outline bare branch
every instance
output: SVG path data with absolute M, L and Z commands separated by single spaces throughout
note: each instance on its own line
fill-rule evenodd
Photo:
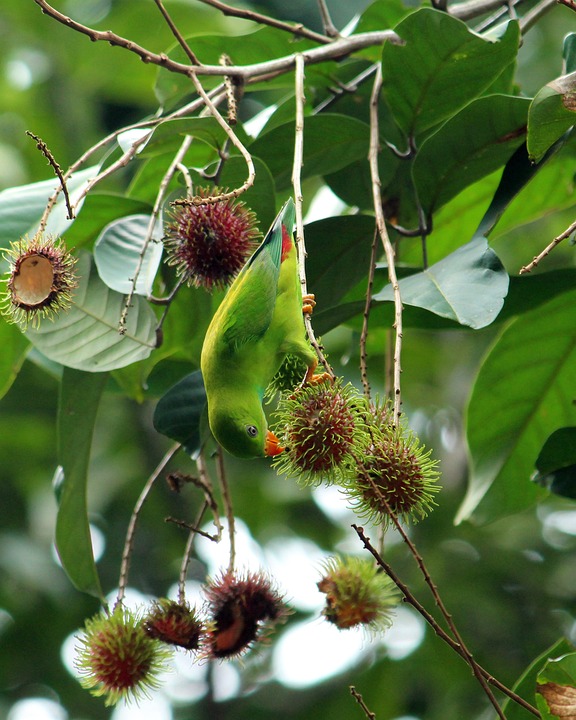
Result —
M 363 315 L 363 321 L 360 339 L 360 363 L 361 377 L 365 396 L 369 401 L 371 394 L 370 384 L 368 379 L 367 356 L 366 347 L 368 336 L 368 324 L 371 304 L 375 270 L 377 245 L 378 245 L 378 233 L 376 230 L 373 237 L 366 293 L 365 305 Z
M 398 280 L 396 274 L 394 249 L 388 235 L 382 204 L 381 187 L 378 164 L 379 144 L 378 102 L 382 81 L 382 72 L 380 64 L 377 69 L 370 104 L 370 143 L 369 160 L 372 183 L 373 199 L 377 229 L 383 244 L 388 266 L 388 274 L 394 295 L 395 319 L 394 325 L 395 333 L 395 343 L 393 363 L 393 383 L 394 423 L 398 426 L 400 422 L 401 408 L 401 385 L 400 381 L 401 371 L 402 325 L 402 314 L 403 310 Z
M 317 0 L 322 21 L 325 33 L 329 38 L 339 37 L 339 32 L 333 22 L 327 5 L 326 0 Z
M 60 182 L 60 186 L 64 196 L 67 209 L 68 212 L 67 219 L 72 220 L 75 218 L 74 212 L 70 200 L 65 178 L 63 174 L 60 166 L 55 159 L 45 142 L 36 135 L 29 131 L 25 131 L 27 135 L 36 141 L 36 146 L 44 156 L 45 156 Z
M 576 220 L 572 224 L 550 242 L 538 255 L 534 257 L 532 261 L 520 269 L 519 274 L 525 274 L 530 272 L 558 245 L 564 240 L 566 239 L 576 231 Z

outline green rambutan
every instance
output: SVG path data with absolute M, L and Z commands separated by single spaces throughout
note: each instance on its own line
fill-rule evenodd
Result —
M 305 484 L 339 480 L 353 463 L 355 454 L 360 455 L 369 439 L 365 427 L 365 422 L 361 408 L 361 400 L 352 384 L 344 386 L 340 378 L 331 383 L 327 382 L 308 384 L 289 395 L 285 394 L 281 399 L 275 414 L 275 433 L 286 450 L 273 461 L 278 472 L 295 477 Z
M 159 686 L 158 675 L 164 669 L 171 652 L 165 645 L 147 634 L 140 618 L 124 607 L 118 605 L 110 615 L 102 611 L 87 621 L 77 647 L 75 664 L 81 675 L 81 684 L 95 696 L 105 696 L 107 706 L 116 704 L 121 699 L 137 701 Z
M 155 602 L 143 621 L 145 631 L 148 636 L 169 644 L 181 647 L 187 650 L 198 650 L 203 630 L 203 624 L 193 609 L 186 603 L 182 603 L 164 598 Z
M 271 629 L 280 622 L 284 622 L 290 611 L 285 604 L 281 595 L 264 573 L 247 573 L 242 576 L 228 572 L 206 585 L 207 611 L 210 619 L 203 647 L 205 658 L 228 658 L 242 655 L 254 642 L 264 640 Z
M 326 595 L 326 604 L 322 614 L 330 622 L 334 624 L 341 630 L 361 626 L 379 633 L 392 625 L 393 610 L 401 600 L 400 592 L 390 577 L 380 570 L 372 561 L 356 557 L 330 558 L 324 565 L 322 578 L 318 583 L 318 589 Z
M 284 360 L 281 366 L 266 389 L 264 396 L 266 400 L 270 402 L 277 393 L 292 392 L 302 383 L 308 369 L 307 365 L 298 355 L 288 354 Z
M 425 517 L 436 504 L 434 500 L 435 494 L 439 491 L 437 461 L 431 458 L 431 450 L 426 450 L 412 432 L 393 424 L 389 407 L 374 406 L 366 417 L 369 424 L 370 441 L 361 457 L 357 456 L 355 476 L 349 475 L 344 484 L 345 492 L 351 499 L 358 514 L 371 520 L 388 522 L 392 513 L 400 520 L 416 522 Z
M 230 284 L 255 249 L 260 235 L 257 226 L 255 214 L 245 206 L 243 202 L 233 199 L 227 199 L 216 203 L 198 204 L 192 200 L 174 205 L 170 220 L 165 229 L 164 245 L 167 253 L 167 263 L 176 267 L 177 273 L 187 284 L 205 288 L 210 291 L 216 288 L 223 288 Z M 198 188 L 199 198 L 220 194 L 222 190 L 215 188 L 210 189 Z
M 66 310 L 71 304 L 72 290 L 77 287 L 77 281 L 74 271 L 76 260 L 64 246 L 60 238 L 39 234 L 30 239 L 25 238 L 13 243 L 4 253 L 10 264 L 7 276 L 2 311 L 9 321 L 20 325 L 25 329 L 29 324 L 36 328 L 44 317 L 52 318 L 61 311 Z

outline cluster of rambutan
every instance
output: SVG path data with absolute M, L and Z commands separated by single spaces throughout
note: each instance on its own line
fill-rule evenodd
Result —
M 435 505 L 434 496 L 439 491 L 437 463 L 408 429 L 395 425 L 389 404 L 371 403 L 351 385 L 337 379 L 333 382 L 312 383 L 282 395 L 276 411 L 274 432 L 286 450 L 273 461 L 278 472 L 295 478 L 303 484 L 335 483 L 339 485 L 359 515 L 375 522 L 388 523 L 393 516 L 402 521 L 423 519 Z
M 201 613 L 186 603 L 167 599 L 158 599 L 145 614 L 134 612 L 118 604 L 112 612 L 102 611 L 87 621 L 77 647 L 76 665 L 81 677 L 80 683 L 95 696 L 105 696 L 107 705 L 115 704 L 121 699 L 136 701 L 160 684 L 159 675 L 165 668 L 174 646 L 197 653 L 199 659 L 226 659 L 241 656 L 256 642 L 263 642 L 274 627 L 285 620 L 290 612 L 282 597 L 268 576 L 261 572 L 239 574 L 227 572 L 207 583 L 204 589 L 207 604 Z

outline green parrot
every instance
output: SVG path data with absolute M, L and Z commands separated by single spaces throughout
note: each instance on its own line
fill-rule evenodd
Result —
M 314 303 L 311 295 L 303 299 L 309 304 L 304 305 L 297 270 L 296 248 L 293 235 L 296 208 L 290 198 L 280 211 L 262 243 L 247 262 L 232 284 L 214 316 L 207 331 L 201 354 L 201 368 L 207 396 L 209 425 L 215 438 L 229 453 L 244 459 L 279 454 L 282 450 L 276 437 L 268 428 L 262 405 L 264 392 L 288 353 L 303 359 L 308 368 L 304 381 L 310 381 L 318 362 L 316 355 L 306 339 L 303 311 L 309 313 Z

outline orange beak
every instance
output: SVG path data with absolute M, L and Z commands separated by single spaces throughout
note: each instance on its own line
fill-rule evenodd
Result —
M 267 432 L 265 444 L 265 455 L 271 457 L 278 455 L 284 451 L 284 447 L 280 446 L 278 438 L 269 430 Z

